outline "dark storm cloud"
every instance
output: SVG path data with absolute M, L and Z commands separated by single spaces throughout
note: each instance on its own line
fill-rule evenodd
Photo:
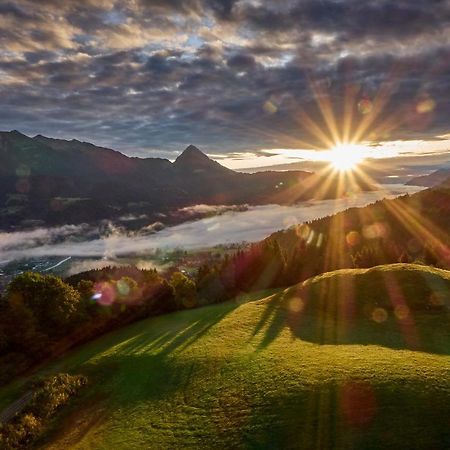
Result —
M 13 3 L 9 2 L 5 2 L 5 3 L 0 4 L 0 15 L 5 16 L 12 16 L 18 19 L 26 21 L 32 19 L 33 15 L 30 14 L 19 6 Z
M 187 14 L 201 14 L 206 10 L 212 11 L 214 15 L 221 20 L 230 20 L 233 16 L 233 8 L 239 2 L 236 0 L 139 0 L 138 3 L 140 6 L 152 11 L 167 12 L 175 12 Z
M 227 61 L 228 66 L 232 68 L 241 69 L 247 69 L 253 67 L 255 64 L 255 58 L 251 55 L 243 53 L 239 53 L 231 56 Z
M 285 31 L 293 29 L 302 29 L 327 32 L 338 32 L 347 37 L 358 37 L 370 35 L 379 36 L 413 34 L 442 27 L 448 24 L 449 16 L 448 3 L 443 0 L 398 0 L 394 2 L 390 0 L 379 0 L 362 2 L 358 0 L 337 1 L 333 0 L 303 0 L 295 2 L 268 2 L 262 6 L 249 6 L 243 9 L 240 16 L 242 20 L 247 22 L 259 29 L 266 31 Z
M 219 19 L 224 20 L 231 20 L 233 17 L 233 10 L 238 0 L 209 0 L 205 2 L 207 6 L 212 9 L 212 10 Z
M 350 86 L 354 95 L 354 122 L 365 118 L 356 105 L 361 99 L 373 102 L 381 92 L 385 92 L 383 111 L 367 132 L 378 130 L 375 139 L 431 138 L 439 133 L 448 133 L 450 80 L 449 25 L 450 9 L 446 1 L 392 1 L 320 0 L 254 2 L 247 0 L 115 0 L 55 1 L 13 0 L 0 4 L 0 122 L 3 128 L 87 140 L 137 154 L 145 154 L 145 149 L 178 150 L 192 142 L 209 150 L 220 152 L 301 146 L 305 143 L 323 147 L 299 115 L 303 110 L 321 126 L 325 127 L 310 85 L 311 80 L 325 87 L 338 117 L 342 116 L 345 91 Z M 381 126 L 391 116 L 396 126 Z

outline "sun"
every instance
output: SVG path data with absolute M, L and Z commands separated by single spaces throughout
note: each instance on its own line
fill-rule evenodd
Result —
M 364 154 L 360 146 L 353 144 L 339 144 L 327 152 L 326 159 L 328 160 L 335 170 L 342 171 L 350 171 L 355 169 L 358 165 L 364 158 Z

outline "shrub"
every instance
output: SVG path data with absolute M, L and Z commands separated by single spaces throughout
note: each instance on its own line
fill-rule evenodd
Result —
M 77 393 L 79 389 L 87 383 L 87 378 L 83 376 L 72 376 L 68 374 L 58 374 L 38 382 L 34 384 L 36 391 L 29 405 L 29 410 L 38 417 L 45 419 L 50 417 L 58 408 L 68 402 L 69 399 Z
M 71 399 L 79 390 L 83 386 L 87 383 L 87 378 L 79 375 L 58 374 L 36 382 L 32 387 L 35 391 L 31 400 L 20 413 L 17 414 L 10 423 L 0 425 L 0 448 L 7 450 L 21 449 L 26 448 L 42 435 L 49 420 L 54 413 Z
M 0 427 L 0 448 L 6 450 L 10 450 L 24 448 L 30 445 L 34 439 L 38 437 L 42 431 L 42 423 L 36 416 L 30 413 L 22 415 L 13 423 L 2 425 Z

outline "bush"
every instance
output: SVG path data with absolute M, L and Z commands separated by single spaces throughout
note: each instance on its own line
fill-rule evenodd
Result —
M 0 425 L 0 448 L 7 450 L 19 449 L 27 447 L 42 433 L 42 424 L 40 420 L 31 413 L 21 415 L 14 423 L 4 425 Z
M 58 374 L 34 384 L 36 391 L 29 405 L 29 410 L 37 416 L 43 419 L 47 419 L 61 406 L 68 402 L 69 399 L 77 393 L 79 389 L 87 383 L 87 378 L 83 376 L 72 376 L 68 374 Z
M 87 378 L 79 375 L 58 374 L 37 382 L 32 387 L 35 391 L 31 400 L 20 413 L 18 413 L 10 423 L 6 424 L 0 425 L 0 448 L 6 450 L 21 449 L 26 448 L 42 435 L 49 420 L 54 413 L 76 395 L 80 388 L 87 383 Z

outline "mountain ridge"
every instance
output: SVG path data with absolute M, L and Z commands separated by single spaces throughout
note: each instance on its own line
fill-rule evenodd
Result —
M 130 157 L 115 150 L 76 140 L 62 140 L 39 135 L 29 137 L 17 131 L 0 133 L 0 229 L 19 228 L 33 224 L 50 225 L 82 222 L 95 223 L 102 219 L 112 219 L 126 215 L 145 216 L 150 221 L 160 220 L 161 215 L 185 206 L 200 204 L 249 204 L 253 205 L 274 204 L 291 204 L 315 198 L 336 198 L 346 194 L 348 189 L 369 190 L 373 188 L 363 181 L 344 187 L 337 177 L 324 179 L 305 171 L 242 173 L 228 169 L 191 144 L 172 162 L 167 159 Z
M 416 177 L 410 180 L 406 185 L 412 185 L 428 187 L 433 187 L 450 181 L 450 169 L 444 168 L 433 172 L 427 175 Z

